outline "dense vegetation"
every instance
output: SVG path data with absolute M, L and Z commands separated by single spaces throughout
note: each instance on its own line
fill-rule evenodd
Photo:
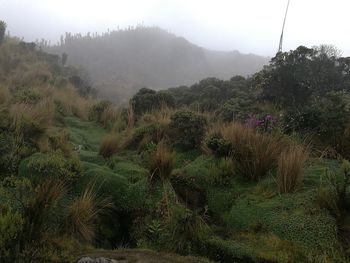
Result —
M 227 52 L 211 51 L 197 46 L 180 37 L 174 35 L 156 27 L 145 27 L 140 26 L 108 32 L 101 35 L 90 33 L 86 35 L 67 33 L 61 40 L 59 44 L 53 47 L 45 47 L 45 43 L 40 43 L 47 51 L 60 55 L 64 53 L 68 54 L 68 64 L 82 65 L 89 73 L 101 96 L 111 98 L 116 102 L 126 101 L 140 88 L 146 86 L 157 90 L 178 85 L 190 84 L 208 76 L 213 76 L 226 79 L 235 74 L 245 75 L 254 73 L 262 68 L 268 62 L 267 58 L 251 54 L 242 54 L 237 51 Z
M 330 47 L 309 48 L 301 47 L 289 52 L 277 54 L 265 68 L 248 79 L 238 75 L 226 81 L 215 78 L 204 79 L 189 87 L 183 86 L 161 91 L 142 88 L 131 99 L 128 107 L 117 106 L 108 101 L 96 99 L 96 92 L 82 76 L 81 70 L 65 64 L 67 55 L 57 56 L 43 52 L 32 43 L 26 43 L 4 35 L 0 29 L 0 86 L 0 262 L 76 262 L 81 255 L 100 256 L 137 262 L 141 258 L 147 262 L 278 262 L 350 262 L 350 201 L 349 124 L 350 60 L 339 56 L 335 49 Z

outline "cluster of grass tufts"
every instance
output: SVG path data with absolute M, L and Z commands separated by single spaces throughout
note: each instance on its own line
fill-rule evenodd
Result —
M 174 168 L 175 154 L 176 153 L 169 149 L 169 148 L 164 142 L 160 142 L 157 146 L 157 147 L 154 153 L 152 154 L 150 168 L 150 177 L 151 181 L 155 181 L 160 180 L 162 181 L 169 180 L 173 170 Z
M 97 220 L 110 207 L 108 202 L 98 200 L 95 191 L 91 188 L 85 191 L 81 196 L 77 196 L 74 200 L 71 200 L 69 190 L 64 181 L 50 180 L 46 180 L 34 187 L 28 179 L 19 179 L 12 177 L 3 181 L 1 186 L 2 196 L 6 201 L 1 205 L 8 210 L 0 212 L 0 222 L 3 222 L 2 227 L 6 226 L 10 227 L 6 232 L 2 231 L 2 234 L 7 233 L 7 236 L 2 236 L 0 243 L 5 239 L 7 243 L 13 245 L 9 247 L 5 246 L 0 249 L 0 258 L 6 262 L 62 262 L 62 260 L 72 260 L 72 256 L 77 252 L 71 251 L 78 248 L 81 252 L 84 248 L 81 242 L 77 242 L 77 240 L 91 240 L 94 236 Z M 18 207 L 16 212 L 12 212 L 8 207 L 14 204 Z M 66 247 L 61 243 L 66 241 Z M 64 256 L 64 251 L 70 251 Z M 9 219 L 13 220 L 10 226 Z
M 72 234 L 76 236 L 80 237 L 84 240 L 91 242 L 95 236 L 94 236 L 96 231 L 95 227 L 96 227 L 95 223 L 100 215 L 113 207 L 113 203 L 107 199 L 98 200 L 96 192 L 92 186 L 86 188 L 84 192 L 79 196 L 75 198 L 68 208 L 67 219 L 67 223 L 72 230 Z
M 249 180 L 257 180 L 265 176 L 272 169 L 276 168 L 278 157 L 281 151 L 282 143 L 281 138 L 277 136 L 269 134 L 261 133 L 255 130 L 248 128 L 241 124 L 237 123 L 231 123 L 218 127 L 212 131 L 213 136 L 209 141 L 209 146 L 221 154 L 224 153 L 228 154 L 237 161 L 237 169 L 240 175 Z
M 111 157 L 111 156 L 115 154 L 122 149 L 121 140 L 120 136 L 118 136 L 118 134 L 111 133 L 113 134 L 108 134 L 108 135 L 104 137 L 101 143 L 99 151 L 99 154 L 105 158 Z
M 278 184 L 280 193 L 290 193 L 295 191 L 297 187 L 301 182 L 304 172 L 306 161 L 308 156 L 306 150 L 302 146 L 294 144 L 290 146 L 285 150 L 281 154 L 278 159 L 278 172 L 277 170 L 278 178 Z

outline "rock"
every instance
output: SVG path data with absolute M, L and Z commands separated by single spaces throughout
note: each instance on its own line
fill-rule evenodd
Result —
M 80 259 L 77 263 L 95 263 L 95 260 L 89 257 L 84 257 Z
M 93 259 L 89 257 L 83 257 L 76 263 L 128 263 L 128 261 L 126 260 L 121 260 L 109 259 L 101 257 L 94 259 Z

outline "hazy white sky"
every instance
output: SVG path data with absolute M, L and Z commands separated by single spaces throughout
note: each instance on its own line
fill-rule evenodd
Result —
M 237 49 L 245 53 L 254 53 L 272 56 L 277 50 L 281 28 L 287 0 L 217 0 L 213 1 L 197 0 L 0 0 L 0 20 L 5 20 L 12 35 L 22 36 L 28 41 L 44 38 L 56 42 L 64 32 L 102 32 L 111 29 L 142 23 L 146 26 L 151 25 L 156 25 L 186 38 L 192 42 L 203 47 L 220 50 L 232 50 Z M 349 16 L 350 0 L 291 0 L 285 31 L 284 44 L 283 50 L 289 50 L 301 45 L 310 46 L 324 44 L 333 44 L 343 51 L 343 55 L 350 56 Z

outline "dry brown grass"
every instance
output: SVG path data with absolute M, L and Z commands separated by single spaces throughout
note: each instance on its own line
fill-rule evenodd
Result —
M 159 125 L 159 129 L 157 129 L 156 139 L 157 143 L 164 139 L 167 135 L 169 130 L 169 125 L 171 121 L 171 117 L 174 113 L 175 111 L 176 110 L 168 107 L 162 107 L 161 109 L 152 111 L 147 113 L 143 114 L 138 121 L 138 125 L 141 126 L 149 125 L 151 123 L 155 123 Z M 149 142 L 151 138 L 145 138 L 145 143 Z
M 104 127 L 106 127 L 110 124 L 112 124 L 122 119 L 122 111 L 121 109 L 116 107 L 110 106 L 105 109 L 101 115 L 101 122 Z
M 68 208 L 67 219 L 67 227 L 70 233 L 76 235 L 84 240 L 89 241 L 93 240 L 94 236 L 95 236 L 96 222 L 99 216 L 107 210 L 113 207 L 112 203 L 107 199 L 101 200 L 99 201 L 93 188 L 94 187 L 88 187 L 81 196 L 77 198 L 72 202 Z
M 72 88 L 65 88 L 63 89 L 56 89 L 52 91 L 52 96 L 55 100 L 59 102 L 65 113 L 69 114 L 73 114 L 75 116 L 84 120 L 88 120 L 89 112 L 90 109 L 93 104 L 93 100 L 80 97 L 76 91 Z
M 119 135 L 115 133 L 111 133 L 113 134 L 109 134 L 104 137 L 101 143 L 99 151 L 99 154 L 105 158 L 108 158 L 120 151 L 122 148 L 120 135 Z
M 299 184 L 301 183 L 305 167 L 306 159 L 307 161 L 308 155 L 306 149 L 300 145 L 292 144 L 285 150 L 281 154 L 278 159 L 278 185 L 280 193 L 290 193 L 294 192 Z
M 13 121 L 11 129 L 12 128 L 16 133 L 21 134 L 42 133 L 49 128 L 52 122 L 54 111 L 53 101 L 47 99 L 42 101 L 35 105 L 32 105 L 24 103 L 16 104 L 12 105 L 10 111 L 10 115 Z
M 8 81 L 11 87 L 35 87 L 33 86 L 39 87 L 43 85 L 47 85 L 52 78 L 52 74 L 50 71 L 50 67 L 47 62 L 38 61 L 33 63 L 21 63 L 11 74 L 8 79 Z
M 126 131 L 119 133 L 117 133 L 113 132 L 105 136 L 102 141 L 100 146 L 99 153 L 102 157 L 108 158 L 117 153 L 123 150 L 129 146 L 131 140 L 132 134 L 130 134 L 126 129 Z
M 277 160 L 282 148 L 283 143 L 280 137 L 275 135 L 265 134 L 260 133 L 252 129 L 247 128 L 241 124 L 237 123 L 230 123 L 230 124 L 219 126 L 210 132 L 218 134 L 228 141 L 233 144 L 233 156 L 238 162 L 237 168 L 239 173 L 249 180 L 257 180 L 263 177 L 271 170 L 277 166 Z
M 174 167 L 175 156 L 175 152 L 169 149 L 169 148 L 164 142 L 160 142 L 157 146 L 156 150 L 153 154 L 151 161 L 150 169 L 151 177 L 150 176 L 151 181 L 161 180 L 164 181 L 170 178 L 172 171 Z

